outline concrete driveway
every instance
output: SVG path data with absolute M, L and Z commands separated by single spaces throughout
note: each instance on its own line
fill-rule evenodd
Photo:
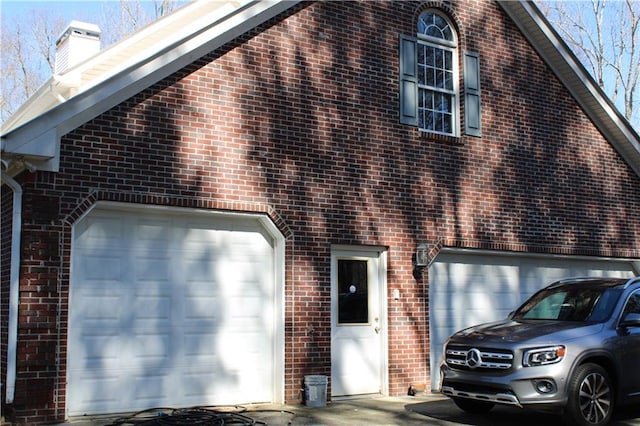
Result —
M 483 415 L 473 415 L 465 413 L 458 409 L 451 400 L 439 400 L 441 401 L 425 402 L 405 405 L 406 409 L 418 413 L 424 417 L 424 425 L 439 425 L 446 426 L 463 425 L 486 426 L 537 426 L 541 425 L 550 426 L 564 426 L 562 419 L 558 416 L 505 407 L 496 407 L 487 414 Z M 632 410 L 624 410 L 617 414 L 615 419 L 610 426 L 640 426 L 640 406 Z
M 326 407 L 317 408 L 300 406 L 288 407 L 292 414 L 280 413 L 244 413 L 254 418 L 264 420 L 269 426 L 307 425 L 348 426 L 355 425 L 378 426 L 389 425 L 416 426 L 420 425 L 457 426 L 541 426 L 564 426 L 561 417 L 505 407 L 496 407 L 487 415 L 470 415 L 458 409 L 452 401 L 439 395 L 428 395 L 421 397 L 355 399 L 334 401 Z M 617 415 L 611 426 L 640 426 L 640 406 L 632 410 L 626 410 Z
M 238 413 L 250 420 L 245 422 L 228 423 L 238 425 L 251 424 L 275 426 L 315 425 L 340 426 L 362 425 L 367 426 L 399 425 L 404 426 L 432 425 L 445 426 L 540 426 L 564 426 L 560 417 L 511 408 L 497 407 L 486 415 L 472 415 L 464 413 L 455 406 L 452 401 L 439 395 L 430 395 L 410 397 L 384 397 L 340 400 L 331 402 L 325 407 L 310 407 L 295 405 L 254 405 L 234 407 L 211 407 L 219 412 Z M 132 418 L 127 422 L 127 416 L 123 416 L 118 420 L 111 418 L 78 418 L 65 425 L 82 426 L 126 426 L 140 424 L 141 418 Z M 610 426 L 640 426 L 640 406 L 619 412 Z M 166 419 L 159 424 L 167 425 Z M 148 413 L 152 418 L 155 413 Z M 155 423 L 144 423 L 150 426 Z

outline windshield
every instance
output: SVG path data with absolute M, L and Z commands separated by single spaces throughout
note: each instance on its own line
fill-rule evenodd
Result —
M 521 319 L 571 321 L 588 322 L 602 322 L 608 319 L 622 290 L 609 288 L 586 288 L 582 286 L 561 286 L 540 291 L 533 296 L 515 312 L 512 318 L 517 320 Z

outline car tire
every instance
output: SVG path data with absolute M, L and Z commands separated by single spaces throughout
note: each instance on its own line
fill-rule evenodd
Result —
M 462 410 L 469 413 L 478 414 L 483 414 L 488 412 L 494 407 L 494 403 L 464 398 L 453 398 L 454 403 Z
M 583 426 L 599 426 L 607 424 L 610 420 L 612 416 L 615 404 L 613 387 L 609 375 L 606 370 L 597 364 L 587 363 L 578 367 L 568 383 L 568 403 L 565 412 L 565 419 L 572 424 Z

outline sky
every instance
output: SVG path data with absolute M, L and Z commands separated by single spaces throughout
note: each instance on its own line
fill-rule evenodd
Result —
M 0 17 L 2 26 L 11 25 L 15 22 L 27 21 L 32 22 L 34 16 L 48 16 L 50 23 L 59 18 L 65 28 L 73 20 L 99 25 L 103 31 L 103 48 L 105 47 L 104 42 L 112 43 L 121 38 L 123 34 L 105 34 L 106 27 L 122 31 L 123 8 L 120 3 L 128 3 L 133 11 L 137 5 L 141 6 L 143 12 L 136 14 L 137 18 L 142 20 L 142 26 L 152 21 L 156 15 L 155 7 L 161 4 L 163 0 L 0 0 Z M 179 8 L 190 0 L 171 0 L 171 5 L 173 9 Z M 127 27 L 131 25 L 131 18 L 125 17 L 128 22 Z
M 36 1 L 14 0 L 0 0 L 0 13 L 2 16 L 2 25 L 6 25 L 15 19 L 19 19 L 34 10 L 50 11 L 54 11 L 67 21 L 76 20 L 95 23 L 103 12 L 104 2 L 100 1 L 58 0 L 42 0 Z M 117 4 L 117 0 L 111 2 Z M 151 1 L 147 2 L 151 5 Z

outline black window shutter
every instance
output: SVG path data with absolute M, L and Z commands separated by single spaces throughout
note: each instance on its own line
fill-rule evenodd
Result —
M 417 106 L 417 72 L 416 49 L 417 38 L 408 36 L 402 35 L 400 37 L 399 61 L 400 83 L 399 91 L 400 109 L 400 123 L 416 126 L 418 125 Z
M 482 135 L 481 126 L 481 110 L 480 87 L 480 76 L 479 53 L 475 52 L 464 52 L 464 89 L 465 93 L 464 97 L 465 107 L 465 134 L 479 137 Z

